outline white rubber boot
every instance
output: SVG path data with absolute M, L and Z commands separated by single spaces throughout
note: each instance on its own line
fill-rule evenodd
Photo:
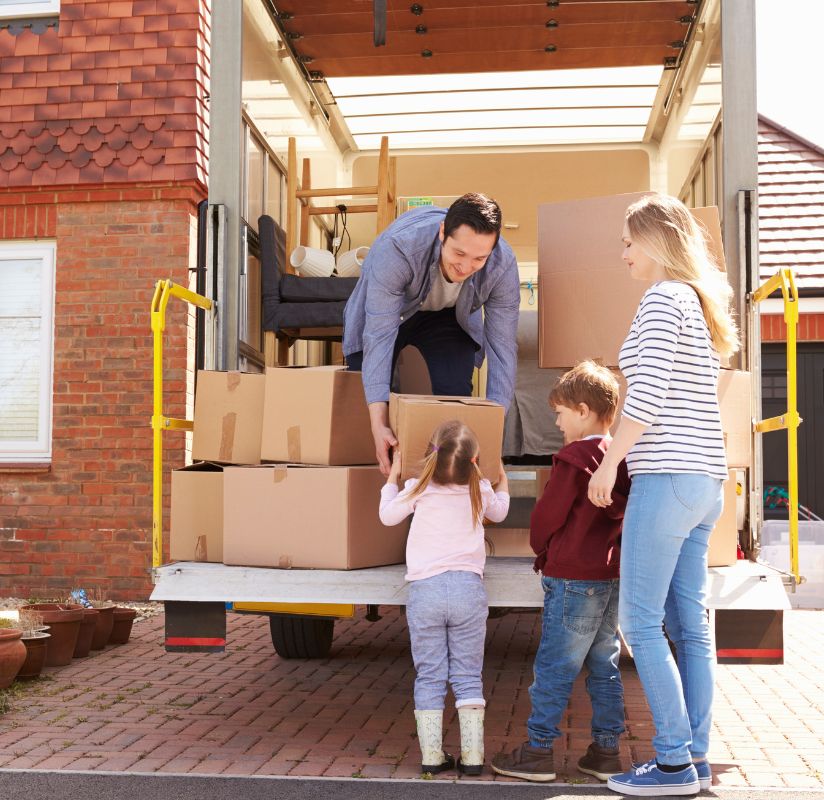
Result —
M 484 708 L 461 707 L 458 709 L 461 740 L 461 753 L 458 768 L 461 773 L 472 775 L 480 775 L 483 769 L 484 757 L 484 716 L 485 712 Z
M 417 731 L 422 758 L 421 773 L 436 774 L 455 767 L 454 757 L 444 753 L 442 746 L 442 730 L 443 710 L 414 710 L 417 726 Z

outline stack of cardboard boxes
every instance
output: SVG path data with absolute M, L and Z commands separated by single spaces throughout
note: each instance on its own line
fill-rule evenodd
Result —
M 383 477 L 375 464 L 375 453 L 360 374 L 333 367 L 305 368 L 269 368 L 265 374 L 199 372 L 195 407 L 192 457 L 197 463 L 172 473 L 170 556 L 173 560 L 199 560 L 258 567 L 349 569 L 403 562 L 407 524 L 384 528 L 376 514 Z
M 355 569 L 403 562 L 409 521 L 393 527 L 384 527 L 378 517 L 380 489 L 385 480 L 375 463 L 375 449 L 360 374 L 337 367 L 281 367 L 267 369 L 266 374 L 199 372 L 195 406 L 192 466 L 172 472 L 170 556 L 173 560 L 215 561 L 231 565 L 283 568 Z M 473 398 L 437 398 L 409 395 L 392 395 L 389 411 L 404 457 L 404 479 L 414 474 L 433 431 L 441 421 L 459 417 L 471 425 L 481 439 L 482 469 L 494 479 L 497 474 L 504 415 L 502 406 Z
M 583 359 L 590 358 L 617 370 L 619 352 L 641 298 L 649 284 L 631 279 L 621 259 L 622 233 L 626 209 L 644 194 L 638 193 L 549 204 L 538 207 L 539 314 L 539 365 L 548 368 L 569 368 Z M 723 369 L 718 392 L 730 478 L 725 485 L 725 507 L 710 541 L 710 566 L 730 565 L 736 561 L 741 487 L 737 470 L 749 467 L 751 459 L 751 375 L 747 372 Z M 693 214 L 708 232 L 710 249 L 719 265 L 725 267 L 717 208 L 693 209 Z

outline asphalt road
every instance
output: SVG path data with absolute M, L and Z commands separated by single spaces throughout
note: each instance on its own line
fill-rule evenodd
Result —
M 574 800 L 581 798 L 615 800 L 619 796 L 601 787 L 470 782 L 333 779 L 311 779 L 168 775 L 154 775 L 53 771 L 49 772 L 0 770 L 0 798 L 28 800 L 545 800 Z M 824 800 L 824 790 L 780 789 L 728 789 L 702 793 L 700 797 L 728 800 Z

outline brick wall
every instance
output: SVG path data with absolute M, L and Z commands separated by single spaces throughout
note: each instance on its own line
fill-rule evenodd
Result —
M 57 240 L 53 415 L 53 456 L 50 468 L 26 471 L 0 465 L 0 594 L 15 596 L 56 596 L 78 586 L 103 588 L 113 599 L 147 598 L 151 563 L 152 395 L 152 340 L 149 311 L 155 281 L 165 277 L 187 286 L 193 249 L 195 203 L 201 195 L 198 187 L 132 187 L 101 190 L 77 189 L 23 196 L 0 196 L 0 228 L 11 226 L 21 238 L 30 235 L 31 226 L 46 225 L 43 235 Z M 165 338 L 164 413 L 182 418 L 187 416 L 187 307 L 172 301 L 168 308 Z M 185 439 L 182 433 L 165 435 L 165 495 L 168 509 L 168 469 L 183 464 Z
M 154 282 L 165 277 L 188 286 L 194 244 L 196 204 L 205 197 L 207 179 L 210 0 L 61 0 L 58 25 L 47 29 L 16 26 L 0 29 L 0 240 L 39 239 L 56 240 L 53 424 L 53 458 L 49 468 L 26 469 L 0 463 L 0 596 L 56 596 L 76 586 L 101 587 L 114 599 L 145 598 L 150 591 L 152 439 L 152 346 L 149 311 Z M 184 418 L 191 389 L 186 305 L 171 302 L 167 313 L 164 413 Z M 168 468 L 184 462 L 184 433 L 164 437 L 168 495 Z
M 812 313 L 808 314 L 800 313 L 797 334 L 797 341 L 824 341 L 824 313 Z M 761 316 L 761 336 L 762 342 L 786 342 L 786 325 L 782 315 L 776 315 L 771 314 Z

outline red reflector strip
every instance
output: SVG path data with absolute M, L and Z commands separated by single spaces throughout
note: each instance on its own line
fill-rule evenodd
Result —
M 784 653 L 782 649 L 717 649 L 717 658 L 783 658 Z
M 225 646 L 226 642 L 225 638 L 185 637 L 167 637 L 165 642 L 166 646 Z

